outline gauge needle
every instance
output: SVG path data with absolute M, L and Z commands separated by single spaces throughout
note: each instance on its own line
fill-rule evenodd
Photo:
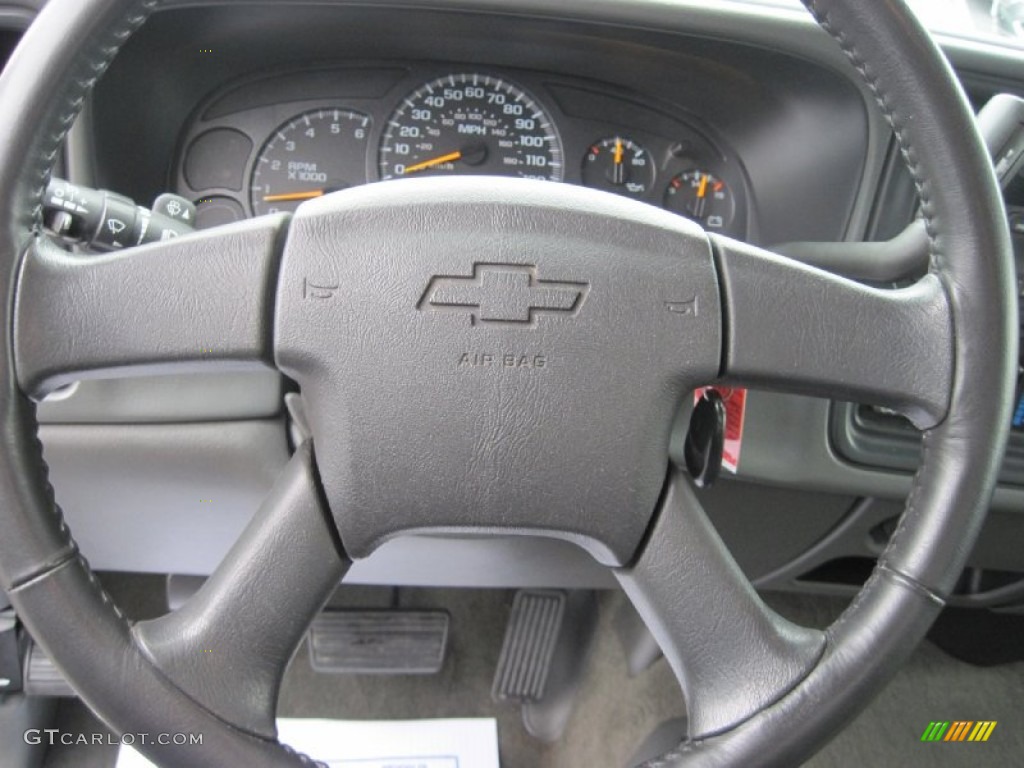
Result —
M 702 200 L 705 197 L 709 180 L 709 175 L 705 174 L 701 178 L 699 187 L 697 193 L 697 197 Z
M 701 174 L 699 184 L 696 193 L 696 199 L 693 210 L 694 215 L 699 218 L 703 217 L 707 201 L 706 197 L 707 189 L 709 182 L 709 174 Z
M 616 137 L 613 158 L 614 162 L 613 177 L 613 182 L 617 184 L 623 183 L 624 179 L 624 168 L 622 164 L 623 158 L 623 146 L 621 138 Z
M 312 199 L 320 197 L 325 194 L 325 190 L 314 190 L 299 192 L 270 195 L 262 197 L 264 202 L 274 202 L 295 201 Z
M 444 163 L 457 161 L 462 158 L 462 151 L 460 150 L 437 157 L 408 166 L 404 169 L 403 174 L 407 174 L 427 169 Z

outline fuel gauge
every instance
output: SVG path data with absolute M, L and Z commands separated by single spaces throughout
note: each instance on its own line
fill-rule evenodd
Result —
M 631 197 L 644 197 L 654 184 L 655 170 L 654 163 L 648 151 L 637 143 L 622 137 L 611 137 L 600 140 L 589 148 L 583 162 L 582 177 L 584 185 Z
M 732 223 L 735 213 L 735 201 L 732 193 L 724 181 L 708 172 L 696 169 L 687 171 L 672 178 L 666 190 L 663 203 L 666 209 L 696 221 L 709 230 L 720 231 L 727 230 Z

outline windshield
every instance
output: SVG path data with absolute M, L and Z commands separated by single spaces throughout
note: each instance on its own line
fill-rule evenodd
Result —
M 929 29 L 946 35 L 1024 47 L 1024 0 L 907 0 L 908 4 Z M 727 0 L 725 1 L 789 8 L 801 8 L 800 0 Z

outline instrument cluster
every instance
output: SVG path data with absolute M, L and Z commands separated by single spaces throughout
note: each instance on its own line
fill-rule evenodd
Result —
M 174 189 L 197 203 L 197 227 L 204 228 L 263 214 L 294 210 L 303 202 L 350 186 L 416 176 L 464 174 L 514 176 L 585 185 L 649 203 L 697 221 L 707 229 L 749 240 L 752 231 L 746 180 L 737 158 L 700 121 L 670 105 L 645 103 L 642 97 L 598 84 L 523 72 L 479 72 L 456 67 L 424 66 L 300 71 L 236 84 L 211 96 L 191 118 L 181 138 L 175 170 Z

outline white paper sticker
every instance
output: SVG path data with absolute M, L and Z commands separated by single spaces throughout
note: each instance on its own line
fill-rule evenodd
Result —
M 281 719 L 277 721 L 280 741 L 334 768 L 499 768 L 497 727 L 495 719 L 475 718 L 402 721 L 345 721 L 321 719 Z M 128 746 L 121 746 L 115 768 L 157 768 L 152 763 Z

